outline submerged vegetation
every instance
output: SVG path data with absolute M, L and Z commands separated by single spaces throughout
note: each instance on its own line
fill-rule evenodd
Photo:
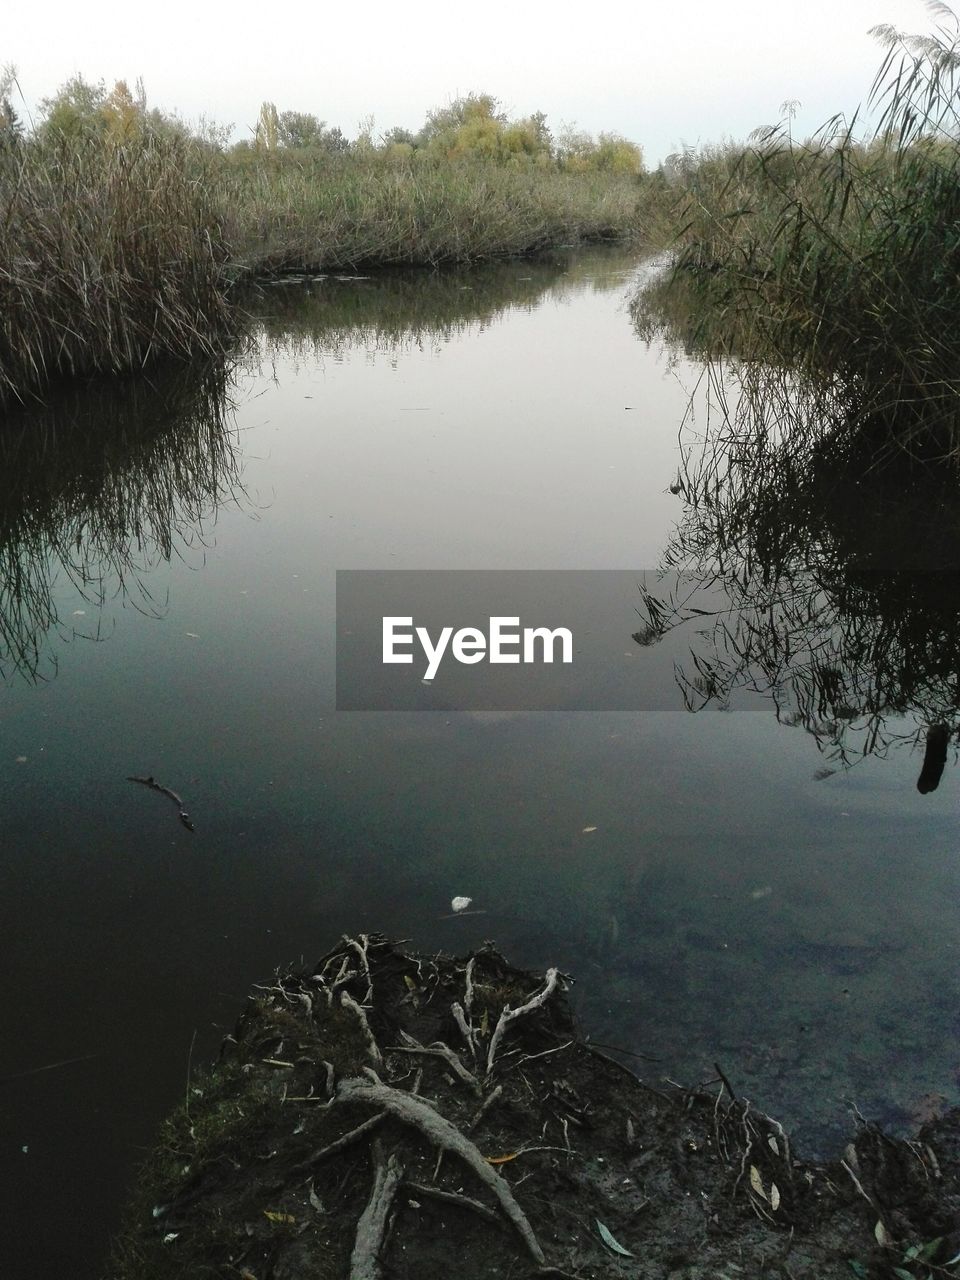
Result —
M 639 226 L 640 149 L 613 134 L 594 139 L 568 131 L 555 143 L 542 115 L 511 122 L 488 95 L 471 95 L 431 114 L 419 134 L 395 130 L 375 142 L 371 125 L 352 143 L 314 117 L 263 105 L 253 141 L 230 146 L 227 132 L 207 126 L 192 132 L 179 119 L 148 109 L 141 85 L 134 95 L 122 81 L 110 92 L 76 77 L 44 104 L 41 124 L 26 134 L 12 105 L 13 71 L 0 76 L 0 405 L 35 395 L 62 376 L 137 370 L 159 356 L 224 354 L 237 334 L 240 313 L 233 296 L 244 281 L 280 272 L 375 265 L 460 263 L 537 251 L 549 246 L 634 234 Z

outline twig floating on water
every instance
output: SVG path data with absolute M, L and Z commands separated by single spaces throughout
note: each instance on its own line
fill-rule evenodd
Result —
M 168 797 L 177 807 L 180 821 L 189 831 L 193 832 L 195 828 L 189 815 L 184 808 L 182 799 L 176 792 L 160 784 L 152 776 L 142 776 L 128 775 L 127 780 L 146 786 Z
M 0 1081 L 6 1082 L 24 1078 L 70 1065 L 88 1061 L 98 1057 L 99 1053 L 86 1054 L 54 1062 L 1 1077 Z

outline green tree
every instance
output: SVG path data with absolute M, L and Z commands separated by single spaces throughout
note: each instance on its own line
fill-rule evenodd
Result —
M 137 96 L 132 94 L 125 80 L 119 80 L 103 101 L 100 112 L 104 122 L 104 131 L 109 140 L 116 143 L 126 143 L 143 134 L 146 124 L 146 96 L 142 80 L 137 81 Z
M 279 141 L 282 146 L 293 148 L 306 148 L 320 146 L 325 130 L 325 122 L 321 121 L 313 114 L 295 111 L 285 111 L 280 114 L 278 123 Z
M 471 126 L 478 136 L 485 136 L 485 126 L 490 122 L 506 123 L 507 116 L 499 110 L 499 101 L 490 94 L 473 92 L 455 99 L 448 105 L 428 112 L 426 120 L 417 137 L 418 145 L 449 153 L 457 146 L 457 135 L 465 126 Z
M 79 73 L 64 83 L 53 97 L 42 99 L 39 107 L 44 118 L 42 127 L 44 132 L 57 137 L 75 139 L 85 136 L 103 134 L 106 122 L 102 111 L 107 98 L 105 86 L 102 80 L 90 84 Z

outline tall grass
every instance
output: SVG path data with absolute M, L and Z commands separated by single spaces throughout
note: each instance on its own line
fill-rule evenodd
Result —
M 0 405 L 43 393 L 58 377 L 137 370 L 159 356 L 208 356 L 223 352 L 240 328 L 242 312 L 230 290 L 237 282 L 292 270 L 465 262 L 523 254 L 560 244 L 624 236 L 638 231 L 639 213 L 637 178 L 600 172 L 584 174 L 423 157 L 399 162 L 379 153 L 332 156 L 284 151 L 225 155 L 185 139 L 143 129 L 119 141 L 101 135 L 41 133 L 0 149 Z
M 785 129 L 770 131 L 745 151 L 713 153 L 683 175 L 677 267 L 699 279 L 705 301 L 733 333 L 741 359 L 776 360 L 817 377 L 840 377 L 860 398 L 866 419 L 884 419 L 898 443 L 917 448 L 921 439 L 936 439 L 937 447 L 960 455 L 960 418 L 955 409 L 960 371 L 960 120 L 957 93 L 960 41 L 956 20 L 945 23 L 933 36 L 910 38 L 883 27 L 876 32 L 888 48 L 869 100 L 882 111 L 879 129 L 870 144 L 855 140 L 853 127 L 832 120 L 810 143 L 794 145 Z
M 378 156 L 299 158 L 278 153 L 245 163 L 232 159 L 221 166 L 214 196 L 227 215 L 234 265 L 254 274 L 303 269 L 335 269 L 350 266 L 460 263 L 524 254 L 560 244 L 627 236 L 640 228 L 637 180 L 603 173 L 573 174 L 534 168 L 513 168 L 479 160 L 452 161 L 421 158 L 401 163 Z
M 225 294 L 227 258 L 221 219 L 199 176 L 189 171 L 181 145 L 158 137 L 126 144 L 107 144 L 95 139 L 31 141 L 0 152 L 0 404 L 42 391 L 61 376 L 139 369 L 156 356 L 212 355 L 221 350 L 237 327 Z

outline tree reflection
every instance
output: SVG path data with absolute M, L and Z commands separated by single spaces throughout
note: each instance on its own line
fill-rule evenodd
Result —
M 357 278 L 338 274 L 283 277 L 260 287 L 246 302 L 262 327 L 267 354 L 282 353 L 312 360 L 318 355 L 336 355 L 359 347 L 368 353 L 394 359 L 405 350 L 438 348 L 469 330 L 483 331 L 510 309 L 531 310 L 549 295 L 561 298 L 572 290 L 584 288 L 602 292 L 624 287 L 624 273 L 635 265 L 621 247 L 600 247 L 572 252 L 557 250 L 524 261 L 520 270 L 515 261 L 496 262 L 470 267 L 452 267 L 433 271 L 385 270 Z
M 691 710 L 728 705 L 743 689 L 770 697 L 779 720 L 812 733 L 825 759 L 820 778 L 867 755 L 885 754 L 894 743 L 926 741 L 926 758 L 918 787 L 923 793 L 936 788 L 960 714 L 960 498 L 956 465 L 928 445 L 921 456 L 894 420 L 903 406 L 865 410 L 863 390 L 838 380 L 805 378 L 754 360 L 727 359 L 729 349 L 697 319 L 697 330 L 661 313 L 662 326 L 690 352 L 709 352 L 698 406 L 682 427 L 682 464 L 673 488 L 685 509 L 665 554 L 660 585 L 643 591 L 647 622 L 634 639 L 647 644 L 683 624 L 697 629 L 688 659 L 675 668 L 684 703 Z M 641 333 L 652 334 L 649 303 L 641 319 Z
M 60 616 L 59 599 L 78 594 L 98 610 L 111 597 L 158 614 L 165 603 L 154 599 L 146 579 L 151 567 L 202 546 L 218 508 L 241 497 L 239 457 L 228 395 L 229 369 L 219 363 L 156 370 L 150 381 L 140 378 L 74 387 L 46 405 L 9 415 L 0 432 L 0 678 L 18 674 L 33 681 L 56 670 L 55 636 L 68 639 L 75 629 Z M 90 631 L 91 638 L 102 638 L 99 620 Z

